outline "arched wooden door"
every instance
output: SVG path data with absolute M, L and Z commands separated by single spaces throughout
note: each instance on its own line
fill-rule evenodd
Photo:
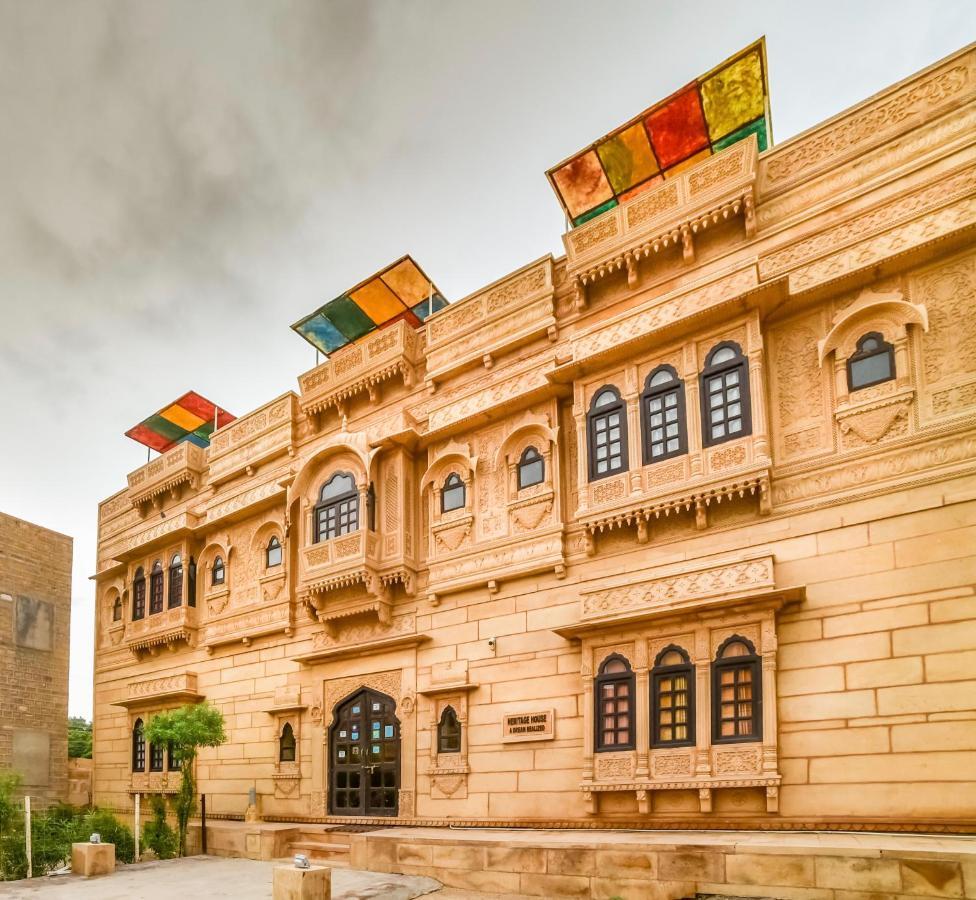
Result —
M 330 734 L 330 777 L 329 810 L 331 815 L 360 816 L 396 816 L 398 811 L 398 795 L 400 784 L 400 727 L 395 715 L 395 703 L 389 696 L 365 688 L 335 707 Z

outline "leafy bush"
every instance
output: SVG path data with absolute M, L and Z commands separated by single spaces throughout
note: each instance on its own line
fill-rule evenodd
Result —
M 82 717 L 68 717 L 68 752 L 69 758 L 92 758 L 92 723 Z
M 134 841 L 132 832 L 107 811 L 94 809 L 82 810 L 63 804 L 57 804 L 49 808 L 33 812 L 31 820 L 32 859 L 33 875 L 40 875 L 63 866 L 70 861 L 71 843 L 87 841 L 92 832 L 98 832 L 104 842 L 116 844 L 116 859 L 125 862 L 132 862 L 134 855 Z M 24 828 L 25 822 L 22 802 L 14 795 L 21 781 L 15 775 L 0 773 L 0 881 L 24 878 L 27 872 L 27 863 Z
M 179 848 L 179 839 L 177 833 L 166 821 L 166 804 L 164 798 L 159 795 L 153 795 L 149 799 L 153 817 L 143 826 L 142 841 L 143 846 L 153 851 L 159 859 L 168 859 L 176 856 Z

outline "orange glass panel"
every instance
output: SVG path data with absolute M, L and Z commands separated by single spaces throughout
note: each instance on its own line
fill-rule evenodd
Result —
M 553 179 L 568 208 L 570 215 L 574 218 L 613 198 L 613 192 L 595 151 L 589 151 L 567 163 L 552 174 Z
M 697 85 L 693 84 L 676 96 L 665 105 L 653 111 L 645 121 L 655 153 L 661 165 L 665 169 L 695 154 L 709 145 L 708 131 L 701 106 Z

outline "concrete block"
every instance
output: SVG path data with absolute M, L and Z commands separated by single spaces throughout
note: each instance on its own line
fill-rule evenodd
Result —
M 279 865 L 273 869 L 273 900 L 331 900 L 331 869 L 323 866 L 313 866 L 308 869 L 299 869 L 291 865 Z
M 110 874 L 115 871 L 115 845 L 111 843 L 98 843 L 82 842 L 72 844 L 71 859 L 72 872 L 87 877 Z

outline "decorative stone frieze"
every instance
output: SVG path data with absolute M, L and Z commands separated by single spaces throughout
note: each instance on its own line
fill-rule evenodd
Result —
M 166 498 L 177 500 L 183 487 L 194 490 L 200 486 L 202 476 L 206 466 L 206 451 L 190 443 L 185 442 L 175 446 L 150 462 L 129 474 L 128 478 L 130 503 L 145 516 L 149 506 L 159 509 Z
M 332 407 L 336 407 L 342 412 L 350 399 L 361 393 L 368 393 L 371 403 L 377 400 L 382 383 L 398 375 L 408 387 L 416 382 L 417 368 L 423 358 L 423 338 L 402 319 L 362 341 L 344 347 L 319 366 L 299 377 L 302 411 L 308 416 L 316 416 Z
M 130 682 L 126 689 L 126 695 L 122 700 L 116 701 L 114 705 L 128 708 L 147 707 L 156 707 L 173 703 L 197 702 L 205 697 L 197 690 L 197 676 L 195 672 L 185 671 L 176 674 Z
M 297 414 L 297 399 L 291 391 L 247 415 L 239 418 L 213 434 L 208 454 L 209 474 L 211 483 L 216 485 L 241 474 L 252 474 L 257 467 L 285 454 L 292 455 L 294 451 L 295 425 Z
M 248 647 L 255 638 L 281 633 L 288 637 L 294 632 L 294 614 L 292 605 L 287 602 L 256 608 L 246 609 L 233 615 L 208 621 L 203 630 L 200 643 L 210 654 L 219 646 L 239 642 Z

